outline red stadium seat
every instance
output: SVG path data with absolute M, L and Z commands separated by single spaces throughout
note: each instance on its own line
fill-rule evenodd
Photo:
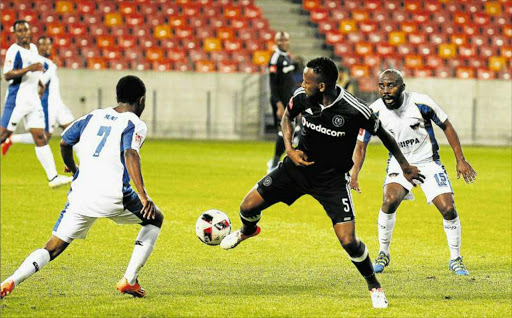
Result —
M 449 12 L 443 11 L 434 11 L 432 14 L 432 22 L 436 23 L 440 25 L 444 24 L 445 23 L 451 22 L 451 17 Z
M 414 13 L 413 12 L 412 17 L 414 22 L 419 23 L 425 23 L 430 22 L 430 17 L 431 13 L 427 11 L 418 11 Z
M 61 47 L 71 47 L 73 44 L 73 38 L 71 35 L 67 34 L 61 34 L 53 36 L 53 45 L 58 48 Z
M 97 37 L 96 38 L 96 42 L 99 48 L 107 47 L 111 47 L 115 46 L 115 39 L 113 36 L 109 35 L 101 35 Z
M 338 23 L 334 21 L 320 21 L 318 24 L 318 30 L 321 34 L 325 34 L 332 31 L 338 30 Z
M 491 38 L 491 42 L 494 47 L 498 48 L 511 44 L 510 38 L 508 38 L 503 35 L 496 35 Z
M 233 73 L 237 72 L 238 68 L 238 63 L 231 61 L 221 61 L 217 62 L 217 68 L 219 72 L 224 73 Z
M 421 55 L 413 54 L 407 54 L 409 55 L 405 55 L 405 66 L 412 69 L 423 67 L 423 59 Z
M 487 25 L 490 23 L 490 19 L 489 15 L 486 14 L 481 12 L 477 12 L 472 15 L 473 22 L 477 24 L 482 26 Z
M 417 50 L 418 54 L 425 56 L 434 55 L 436 55 L 436 46 L 432 44 L 427 43 L 417 44 Z
M 240 63 L 239 66 L 239 71 L 245 73 L 256 73 L 260 71 L 260 67 L 249 62 L 247 63 Z
M 357 22 L 365 21 L 369 19 L 370 15 L 368 11 L 364 9 L 353 9 L 351 13 L 353 20 L 355 20 Z
M 394 21 L 389 21 L 387 22 L 383 22 L 379 23 L 379 26 L 380 30 L 387 32 L 387 33 L 395 31 L 399 31 L 400 27 L 399 28 L 399 23 Z
M 399 22 L 410 21 L 409 14 L 408 12 L 401 10 L 393 10 L 391 14 L 392 20 Z
M 161 48 L 157 47 L 150 47 L 145 50 L 145 56 L 147 60 L 151 61 L 155 61 L 162 60 L 164 56 L 163 50 Z
M 104 26 L 102 23 L 102 19 L 103 19 L 102 15 L 98 13 L 94 14 L 86 15 L 85 14 L 80 16 L 82 17 L 84 23 L 85 23 L 90 27 L 98 26 L 101 22 L 101 26 L 105 27 Z
M 244 63 L 251 62 L 252 60 L 252 53 L 245 50 L 238 50 L 240 51 L 235 51 L 231 52 L 231 59 L 239 64 Z
M 178 49 L 167 50 L 166 54 L 168 59 L 172 61 L 179 61 L 184 60 L 187 58 L 187 54 L 185 50 L 184 49 L 180 49 L 176 48 Z
M 321 1 L 319 0 L 305 0 L 302 2 L 302 6 L 304 10 L 309 11 L 313 10 L 313 9 L 321 7 Z
M 118 27 L 113 27 L 109 28 L 110 32 L 110 35 L 112 35 L 115 37 L 126 35 L 130 34 L 130 30 L 128 27 L 124 26 L 116 26 Z
M 122 55 L 122 51 L 121 48 L 117 47 L 104 47 L 101 52 L 103 57 L 108 60 L 120 59 Z
M 142 26 L 144 23 L 144 17 L 142 14 L 136 13 L 131 13 L 133 14 L 129 14 L 124 17 L 126 25 L 131 26 Z
M 410 21 L 404 21 L 400 23 L 401 31 L 402 31 L 406 33 L 414 33 L 418 31 L 418 24 L 414 22 Z
M 147 17 L 160 13 L 159 3 L 147 2 L 146 3 L 139 5 L 139 8 L 138 12 L 144 16 Z
M 479 56 L 488 58 L 495 55 L 495 51 L 493 47 L 488 45 L 482 45 L 478 47 Z
M 362 77 L 357 80 L 358 85 L 358 89 L 359 91 L 368 93 L 372 92 L 376 92 L 378 89 L 378 84 L 376 79 L 369 77 Z
M 464 34 L 452 34 L 450 37 L 451 43 L 453 43 L 459 46 L 467 43 L 466 35 Z
M 377 9 L 371 12 L 371 16 L 372 20 L 378 22 L 382 22 L 389 21 L 390 19 L 390 15 L 389 11 L 381 9 Z
M 236 30 L 237 38 L 243 41 L 249 40 L 252 39 L 257 39 L 258 37 L 257 31 L 253 29 L 239 29 L 241 30 Z
M 18 18 L 19 19 L 28 21 L 30 24 L 34 22 L 39 20 L 38 13 L 35 11 L 29 10 L 25 10 L 23 11 L 19 11 L 17 16 Z M 4 11 L 5 10 L 2 10 L 2 15 Z
M 352 65 L 359 64 L 362 62 L 360 56 L 356 54 L 345 54 L 345 55 L 340 57 L 342 65 L 346 67 L 351 67 Z
M 440 67 L 445 65 L 444 60 L 441 58 L 435 55 L 430 55 L 425 57 L 425 64 L 427 67 L 436 68 Z
M 131 47 L 133 48 L 127 48 L 123 49 L 123 54 L 126 59 L 131 60 L 136 60 L 143 57 L 143 52 L 140 48 L 136 47 Z
M 360 22 L 359 23 L 359 30 L 365 33 L 371 33 L 376 31 L 378 26 L 378 23 L 374 21 L 362 21 Z
M 453 20 L 456 24 L 463 25 L 467 23 L 470 23 L 470 17 L 467 13 L 463 12 L 454 12 L 453 15 Z
M 427 38 L 425 33 L 417 32 L 413 32 L 415 33 L 410 33 L 407 35 L 408 43 L 415 45 L 423 44 L 427 42 Z
M 188 60 L 183 60 L 179 61 L 176 61 L 172 63 L 172 67 L 173 69 L 181 72 L 186 72 L 194 70 L 188 61 Z
M 243 6 L 243 15 L 251 19 L 256 18 L 260 18 L 262 15 L 261 9 L 258 7 L 254 5 Z
M 451 68 L 445 66 L 441 66 L 435 69 L 435 76 L 439 78 L 448 78 L 453 77 L 453 72 Z
M 353 54 L 354 52 L 354 45 L 351 43 L 343 42 L 341 42 L 334 45 L 334 54 L 337 56 L 342 56 L 346 54 Z
M 73 46 L 69 47 L 65 47 L 59 48 L 57 50 L 57 55 L 61 58 L 65 60 L 66 59 L 75 57 L 79 56 L 77 47 Z
M 75 36 L 83 36 L 88 35 L 87 24 L 79 22 L 77 22 L 75 23 L 69 24 L 67 28 L 70 35 Z
M 2 9 L 1 14 L 1 22 L 3 26 L 7 26 L 10 30 L 15 21 L 17 20 L 17 15 L 15 10 L 11 9 Z M 6 31 L 2 32 L 3 33 Z
M 117 12 L 117 5 L 115 2 L 107 1 L 98 1 L 97 4 L 99 12 L 106 14 L 110 13 Z
M 451 23 L 443 23 L 440 27 L 441 33 L 444 34 L 450 35 L 458 33 L 460 33 L 460 29 L 461 29 L 459 25 Z
M 325 21 L 329 19 L 329 10 L 325 8 L 316 8 L 310 11 L 310 20 L 315 23 L 319 23 L 321 21 Z
M 135 47 L 137 43 L 137 39 L 135 36 L 131 35 L 124 35 L 116 37 L 118 46 L 124 49 L 126 48 L 130 48 Z
M 356 42 L 355 49 L 356 53 L 360 55 L 364 55 L 368 54 L 373 53 L 373 46 L 371 43 L 367 42 L 358 42 L 357 44 Z
M 476 72 L 476 76 L 478 79 L 482 79 L 486 80 L 491 79 L 495 79 L 495 72 L 487 68 L 483 67 L 481 68 L 477 68 Z
M 152 69 L 155 71 L 170 71 L 172 68 L 170 61 L 160 60 L 154 60 L 156 61 L 152 61 L 151 66 L 152 64 Z
M 249 26 L 249 21 L 247 18 L 243 17 L 235 17 L 230 19 L 230 26 L 235 29 L 239 29 L 248 28 Z
M 95 13 L 96 9 L 96 5 L 95 2 L 91 1 L 82 1 L 82 0 L 76 2 L 77 10 L 78 13 L 83 15 L 87 15 Z
M 181 45 L 184 48 L 190 50 L 197 49 L 201 47 L 201 45 L 200 41 L 192 37 L 188 37 L 190 38 L 186 38 L 180 39 Z
M 444 10 L 445 10 L 452 13 L 457 13 L 462 11 L 463 9 L 460 3 L 452 2 L 445 2 L 444 5 Z
M 388 43 L 384 42 L 380 43 L 377 43 L 376 46 L 376 53 L 380 55 L 381 56 L 387 56 L 391 55 L 395 53 L 395 47 L 392 45 Z
M 327 32 L 326 37 L 326 43 L 330 45 L 335 45 L 344 41 L 344 34 L 341 33 L 337 31 L 333 31 L 331 32 Z
M 420 1 L 418 0 L 405 0 L 404 6 L 405 10 L 414 12 L 420 10 L 422 6 Z
M 420 29 L 423 33 L 430 34 L 436 34 L 438 33 L 440 29 L 438 24 L 437 23 L 428 22 L 420 24 Z
M 410 44 L 405 43 L 397 46 L 397 53 L 401 55 L 406 55 L 415 53 L 415 46 Z
M 122 59 L 124 60 L 110 60 L 108 63 L 109 69 L 118 70 L 118 71 L 131 69 L 130 68 L 130 64 L 128 60 Z
M 433 71 L 431 68 L 425 67 L 418 67 L 420 68 L 415 68 L 413 71 L 413 76 L 417 78 L 428 78 L 433 77 Z
M 269 27 L 268 21 L 266 19 L 262 18 L 255 18 L 251 19 L 251 26 L 254 28 L 261 30 L 268 29 Z
M 355 64 L 350 67 L 350 73 L 352 77 L 358 79 L 358 78 L 367 77 L 369 76 L 370 70 L 368 66 L 367 65 L 359 64 Z
M 80 69 L 84 67 L 84 61 L 82 57 L 73 57 L 65 59 L 64 60 L 64 67 L 74 69 Z
M 194 31 L 192 27 L 186 26 L 179 26 L 181 27 L 177 27 L 173 28 L 176 37 L 181 38 L 186 38 L 191 37 L 194 35 Z
M 500 55 L 508 59 L 512 59 L 512 45 L 504 45 L 499 48 L 499 51 Z
M 241 16 L 242 9 L 240 6 L 236 6 L 231 5 L 223 7 L 223 12 L 224 16 L 228 19 L 236 18 Z
M 372 10 L 376 10 L 380 8 L 382 4 L 381 1 L 382 0 L 366 0 L 364 4 L 366 9 Z
M 74 6 L 72 1 L 61 0 L 57 0 L 55 4 L 55 10 L 56 12 L 61 14 L 65 13 L 69 13 L 74 11 Z
M 222 40 L 233 39 L 235 34 L 235 30 L 229 27 L 221 27 L 217 29 L 217 37 Z
M 206 52 L 201 49 L 190 49 L 192 50 L 188 50 L 188 55 L 191 61 L 195 62 L 201 60 L 207 60 L 208 58 L 208 56 Z
M 476 45 L 476 46 L 489 45 L 489 40 L 487 36 L 477 34 L 470 37 L 469 36 L 470 43 Z
M 119 7 L 118 11 L 122 14 L 124 15 L 128 15 L 136 13 L 138 11 L 137 4 L 134 2 L 122 1 L 124 2 L 119 2 Z
M 48 35 L 52 36 L 63 35 L 65 32 L 65 27 L 62 23 L 58 22 L 54 22 L 52 23 L 48 23 L 46 26 L 46 31 Z
M 203 6 L 202 11 L 204 16 L 205 15 L 207 17 L 217 17 L 221 15 L 221 7 L 219 6 Z
M 380 69 L 381 61 L 382 61 L 381 57 L 375 54 L 366 54 L 363 59 L 363 63 L 373 69 L 375 68 Z
M 242 49 L 243 45 L 242 41 L 234 39 L 228 39 L 223 41 L 223 47 L 226 51 L 230 52 L 234 51 L 238 51 Z
M 267 29 L 260 29 L 258 32 L 259 38 L 265 41 L 269 41 L 274 39 L 275 33 L 274 31 Z
M 384 32 L 380 32 L 376 31 L 378 32 L 372 32 L 367 35 L 368 39 L 369 42 L 372 43 L 376 44 L 382 42 L 386 42 L 387 40 L 387 34 Z
M 183 27 L 187 26 L 187 20 L 185 17 L 181 16 L 172 16 L 169 21 L 169 26 L 173 28 L 179 27 Z
M 196 27 L 195 30 L 195 36 L 199 39 L 204 40 L 202 39 L 214 37 L 216 36 L 216 31 L 213 27 L 207 26 L 203 27 Z
M 209 60 L 211 60 L 215 62 L 228 61 L 230 60 L 230 55 L 228 52 L 222 51 L 210 51 L 209 54 Z
M 362 5 L 361 4 L 359 0 L 345 0 L 343 1 L 344 7 L 345 7 L 352 11 L 353 10 L 358 8 Z
M 479 68 L 486 67 L 488 66 L 488 62 L 487 59 L 479 57 L 475 57 L 467 59 L 467 65 L 474 68 Z
M 336 0 L 323 0 L 323 6 L 331 10 L 334 9 L 339 8 L 340 6 L 340 2 Z
M 468 36 L 472 36 L 477 34 L 479 30 L 478 26 L 474 24 L 468 23 L 467 23 L 462 26 L 462 32 Z
M 392 68 L 398 69 L 402 69 L 404 65 L 404 61 L 402 56 L 398 55 L 390 55 L 383 59 L 383 66 L 382 64 L 383 69 Z
M 448 42 L 447 37 L 443 34 L 432 34 L 430 35 L 429 36 L 429 42 L 432 44 L 440 45 L 441 44 Z
M 330 16 L 331 20 L 337 21 L 339 24 L 339 21 L 346 20 L 351 18 L 350 12 L 348 10 L 337 8 L 339 9 L 333 9 L 329 10 L 330 12 Z
M 151 69 L 151 62 L 143 60 L 133 60 L 131 61 L 130 62 L 130 69 L 136 70 L 139 71 L 146 71 Z

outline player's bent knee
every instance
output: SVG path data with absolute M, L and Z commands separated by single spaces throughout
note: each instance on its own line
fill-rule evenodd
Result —
M 398 207 L 400 203 L 400 201 L 399 196 L 394 194 L 392 195 L 388 195 L 385 195 L 383 199 L 383 207 L 387 208 L 388 213 L 394 213 Z
M 449 220 L 455 219 L 457 217 L 457 213 L 454 205 L 447 205 L 440 207 L 439 210 L 442 215 L 444 219 Z

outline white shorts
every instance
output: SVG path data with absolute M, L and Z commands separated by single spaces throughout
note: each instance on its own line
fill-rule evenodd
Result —
M 420 185 L 426 197 L 427 203 L 430 204 L 438 195 L 446 193 L 453 193 L 453 191 L 448 175 L 445 170 L 443 165 L 432 161 L 424 164 L 414 164 L 425 177 L 424 182 Z M 384 186 L 391 183 L 398 183 L 408 190 L 409 192 L 404 199 L 409 200 L 415 199 L 411 191 L 414 186 L 403 176 L 403 173 L 397 161 L 393 158 L 388 165 L 387 173 Z
M 25 129 L 40 128 L 45 129 L 45 118 L 41 102 L 37 96 L 37 99 L 25 97 L 18 93 L 16 100 L 16 106 L 12 110 L 10 116 L 7 114 L 3 114 L 9 117 L 5 119 L 9 121 L 5 128 L 10 131 L 14 131 L 19 123 L 23 118 L 24 122 Z M 8 112 L 8 108 L 4 108 L 4 113 Z
M 75 239 L 84 239 L 92 226 L 99 217 L 94 217 L 86 216 L 68 209 L 68 205 L 61 213 L 53 229 L 53 235 L 70 244 Z M 132 212 L 126 209 L 117 215 L 108 217 L 110 219 L 119 224 L 139 224 L 144 222 Z
M 69 108 L 63 104 L 58 103 L 53 105 L 49 106 L 49 112 L 48 116 L 49 124 L 49 132 L 52 133 L 54 132 L 55 128 L 57 128 L 70 123 L 74 121 L 74 118 Z

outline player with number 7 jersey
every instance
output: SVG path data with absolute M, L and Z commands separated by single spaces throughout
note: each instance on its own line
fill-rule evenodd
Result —
M 113 108 L 106 108 L 93 111 L 72 123 L 62 134 L 62 140 L 69 145 L 73 145 L 79 140 L 81 145 L 80 154 L 80 166 L 71 185 L 71 190 L 68 196 L 69 204 L 68 209 L 72 210 L 79 208 L 82 214 L 93 217 L 109 217 L 123 207 L 123 193 L 130 191 L 130 179 L 125 166 L 124 158 L 121 154 L 129 148 L 139 151 L 145 139 L 147 130 L 146 124 L 132 112 L 119 113 Z

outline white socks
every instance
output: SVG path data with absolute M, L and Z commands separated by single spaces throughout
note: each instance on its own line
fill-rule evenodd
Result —
M 50 261 L 50 255 L 47 250 L 42 248 L 35 251 L 31 253 L 14 273 L 13 275 L 6 279 L 6 281 L 13 280 L 16 287 L 26 279 L 41 269 Z
M 455 259 L 460 257 L 461 237 L 461 224 L 458 215 L 455 219 L 451 220 L 447 220 L 443 219 L 443 227 L 446 234 L 448 245 L 450 252 L 450 259 Z
M 10 138 L 13 143 L 32 144 L 34 144 L 34 140 L 32 134 L 30 133 L 25 133 L 23 134 L 12 134 Z
M 396 212 L 391 214 L 387 214 L 380 210 L 379 209 L 378 221 L 377 225 L 378 225 L 379 250 L 383 252 L 389 256 L 389 248 L 391 241 L 393 230 L 396 220 Z
M 49 180 L 50 181 L 57 176 L 57 172 L 55 163 L 53 155 L 51 149 L 49 145 L 44 145 L 46 146 L 38 147 L 36 145 L 35 149 L 36 155 L 44 169 L 46 173 L 48 181 Z
M 129 284 L 132 285 L 136 282 L 138 272 L 145 263 L 150 255 L 153 249 L 158 236 L 160 231 L 159 227 L 152 225 L 144 225 L 141 229 L 136 240 L 132 255 L 126 271 L 124 276 L 128 281 Z

